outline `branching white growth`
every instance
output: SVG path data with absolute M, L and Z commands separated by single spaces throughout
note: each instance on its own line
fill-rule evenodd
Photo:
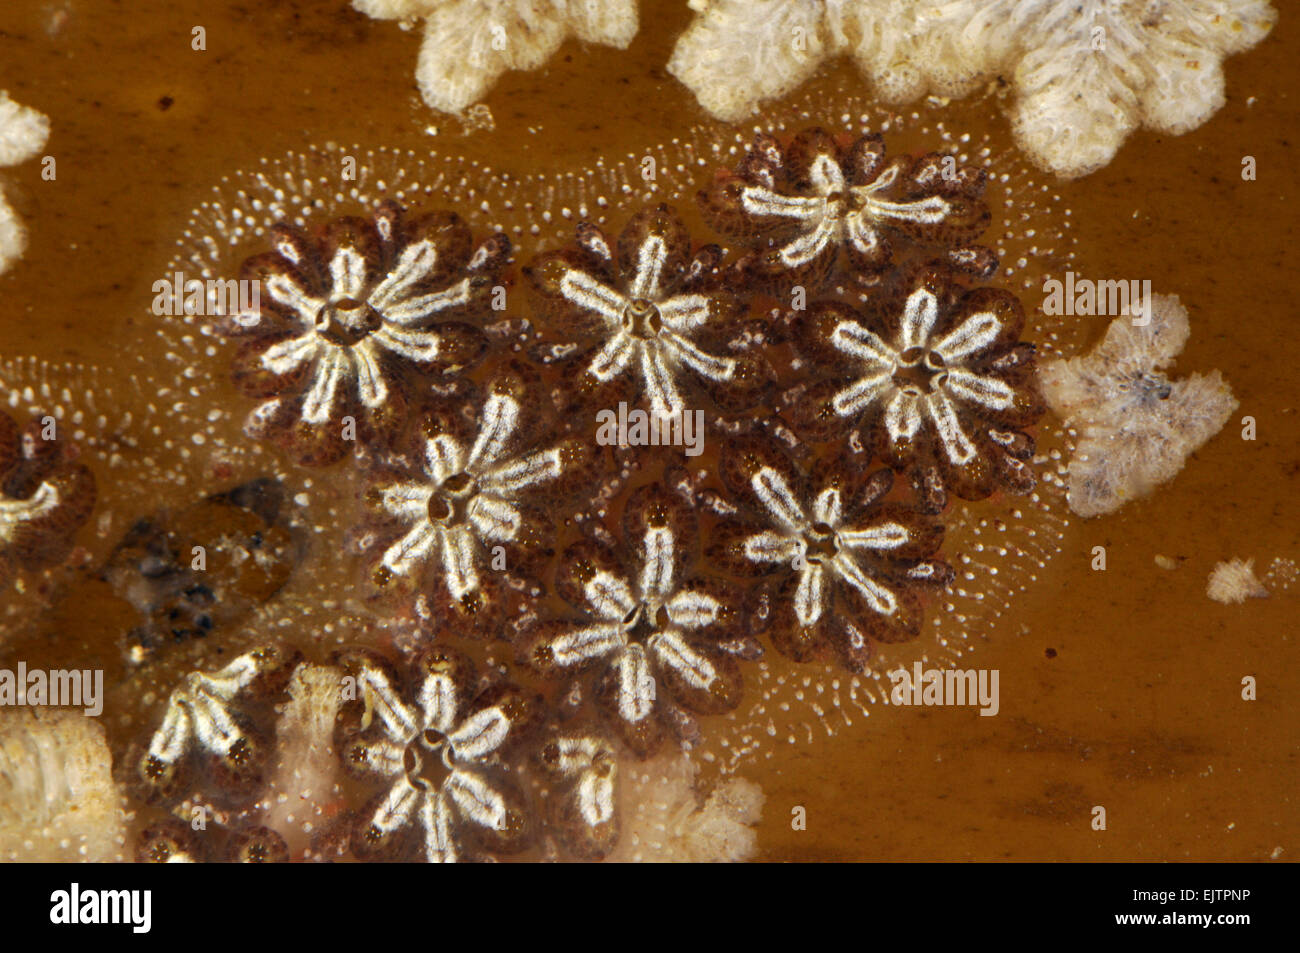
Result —
M 1140 125 L 1177 136 L 1202 124 L 1224 104 L 1223 57 L 1253 46 L 1268 32 L 1277 16 L 1268 0 L 1166 0 L 1118 3 L 1097 0 L 1071 5 L 1014 0 L 1004 0 L 982 25 L 981 35 L 1021 36 L 1020 49 L 1013 51 L 1018 99 L 1012 123 L 1021 146 L 1038 162 L 1059 175 L 1082 175 L 1110 162 L 1126 135 Z
M 759 102 L 784 96 L 810 77 L 824 57 L 830 55 L 822 38 L 820 2 L 791 3 L 786 0 L 720 0 L 708 4 L 693 24 L 679 40 L 667 68 L 695 93 L 701 105 L 712 114 L 727 121 L 740 119 L 753 113 Z
M 678 42 L 668 69 L 694 91 L 703 106 L 721 119 L 736 120 L 753 113 L 760 102 L 789 93 L 830 57 L 850 54 L 884 100 L 898 103 L 930 92 L 963 97 L 996 75 L 1010 79 L 1017 91 L 1012 123 L 1021 145 L 1037 163 L 1063 176 L 1083 175 L 1109 162 L 1127 134 L 1140 125 L 1177 135 L 1199 126 L 1224 103 L 1223 57 L 1252 47 L 1271 29 L 1277 11 L 1265 0 L 914 0 L 712 0 Z
M 721 119 L 738 120 L 754 112 L 760 102 L 786 95 L 811 76 L 825 60 L 841 55 L 853 55 L 862 71 L 872 79 L 883 98 L 896 102 L 913 98 L 925 91 L 925 79 L 918 65 L 933 59 L 918 11 L 925 6 L 908 0 L 874 0 L 868 3 L 845 0 L 718 0 L 702 5 L 701 14 L 680 39 L 667 68 L 691 89 L 705 108 Z
M 9 98 L 8 92 L 0 89 L 0 167 L 12 166 L 31 160 L 44 149 L 49 133 L 49 119 L 32 108 L 20 105 Z M 0 274 L 4 273 L 23 253 L 26 247 L 26 234 L 24 226 L 0 191 Z
M 1218 563 L 1208 577 L 1206 593 L 1211 600 L 1226 604 L 1240 604 L 1248 598 L 1264 598 L 1269 596 L 1268 590 L 1254 573 L 1254 559 L 1233 558 L 1227 561 Z
M 123 794 L 111 775 L 111 756 L 100 721 L 73 710 L 21 708 L 0 712 L 0 861 L 39 862 L 108 862 L 120 860 L 126 825 Z
M 15 103 L 4 90 L 0 90 L 0 166 L 11 166 L 33 159 L 45 146 L 49 132 L 49 119 L 34 109 Z
M 761 815 L 765 797 L 759 785 L 737 776 L 721 782 L 703 802 L 696 790 L 697 765 L 680 752 L 670 749 L 649 761 L 625 768 L 621 785 L 620 810 L 624 828 L 617 848 L 607 859 L 618 862 L 739 862 L 751 859 L 757 850 L 757 836 L 754 827 Z
M 531 70 L 541 67 L 570 35 L 584 42 L 626 48 L 638 30 L 637 0 L 353 0 L 354 8 L 376 19 L 424 20 L 424 38 L 415 75 L 426 104 L 443 112 L 457 113 L 482 99 L 501 75 L 508 70 Z
M 1173 478 L 1182 468 L 1188 456 L 1221 429 L 1238 404 L 1218 370 L 1172 381 L 1162 372 L 1180 352 L 1189 335 L 1188 314 L 1176 296 L 1155 295 L 1148 325 L 1136 327 L 1128 317 L 1114 319 L 1101 343 L 1089 355 L 1045 364 L 1040 371 L 1044 394 L 1053 411 L 1079 431 L 1078 447 L 1069 467 L 1068 498 L 1071 509 L 1084 517 L 1109 513 Z

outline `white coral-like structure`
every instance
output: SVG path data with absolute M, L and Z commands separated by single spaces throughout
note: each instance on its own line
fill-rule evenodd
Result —
M 541 67 L 570 35 L 584 41 L 625 49 L 638 30 L 637 0 L 353 0 L 353 7 L 373 18 L 402 20 L 404 27 L 421 18 L 424 22 L 424 38 L 415 75 L 423 97 L 432 108 L 455 114 L 480 100 L 506 70 L 529 70 Z
M 1201 124 L 1224 103 L 1223 57 L 1252 47 L 1270 31 L 1277 13 L 1267 0 L 833 0 L 693 0 L 701 14 L 679 41 L 668 69 L 695 92 L 704 107 L 723 120 L 738 120 L 754 112 L 760 102 L 787 94 L 832 56 L 851 55 L 883 100 L 904 103 L 928 92 L 963 97 L 999 75 L 1012 83 L 1017 93 L 1011 119 L 1019 143 L 1037 163 L 1066 178 L 1085 174 L 1110 162 L 1125 137 L 1139 125 L 1178 135 Z
M 1046 363 L 1039 372 L 1044 394 L 1052 410 L 1079 433 L 1078 447 L 1068 469 L 1068 502 L 1073 511 L 1084 517 L 1105 514 L 1171 480 L 1182 468 L 1188 456 L 1221 429 L 1238 404 L 1218 370 L 1171 381 L 1162 371 L 1177 357 L 1189 335 L 1188 315 L 1177 296 L 1153 295 L 1146 325 L 1135 324 L 1135 318 L 1121 317 L 1112 321 L 1102 342 L 1088 355 Z
M 702 12 L 678 42 L 667 69 L 694 92 L 703 107 L 719 118 L 733 122 L 752 114 L 762 101 L 781 97 L 801 85 L 829 58 L 851 54 L 885 100 L 906 101 L 923 93 L 928 81 L 918 65 L 933 58 L 917 10 L 926 4 L 905 0 L 694 0 L 690 6 Z
M 0 167 L 16 165 L 34 158 L 44 149 L 49 133 L 49 119 L 36 110 L 14 102 L 5 90 L 0 90 Z M 4 273 L 24 253 L 26 246 L 26 230 L 0 190 L 0 274 Z
M 32 708 L 0 711 L 0 862 L 120 862 L 127 823 L 124 794 L 112 777 L 110 753 L 102 723 L 75 710 Z
M 1233 558 L 1215 566 L 1207 580 L 1206 594 L 1210 599 L 1225 604 L 1240 604 L 1248 598 L 1265 598 L 1269 596 L 1268 590 L 1254 573 L 1254 559 Z
M 757 827 L 766 798 L 760 786 L 745 778 L 733 777 L 720 782 L 707 797 L 702 797 L 697 782 L 700 768 L 679 750 L 665 750 L 649 761 L 628 767 L 619 804 L 624 828 L 616 850 L 606 859 L 611 862 L 678 863 L 746 862 L 757 855 Z

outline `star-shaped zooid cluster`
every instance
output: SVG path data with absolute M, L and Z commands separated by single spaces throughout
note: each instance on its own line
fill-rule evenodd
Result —
M 647 757 L 662 744 L 667 726 L 694 713 L 715 714 L 734 709 L 744 688 L 736 656 L 745 650 L 740 595 L 724 583 L 693 573 L 698 537 L 696 518 L 689 506 L 660 486 L 647 486 L 631 494 L 623 517 L 623 546 L 615 547 L 586 541 L 575 544 L 561 554 L 555 588 L 575 614 L 543 623 L 533 637 L 529 658 L 536 667 L 548 674 L 594 673 L 594 693 L 600 712 L 636 753 Z
M 337 595 L 340 619 L 321 634 L 358 644 L 331 657 L 342 693 L 332 736 L 341 767 L 369 797 L 321 823 L 310 844 L 283 830 L 292 855 L 447 861 L 529 855 L 604 858 L 619 849 L 620 763 L 698 744 L 714 723 L 740 708 L 752 666 L 772 647 L 772 666 L 822 662 L 859 675 L 895 656 L 886 647 L 919 638 L 955 574 L 940 550 L 951 501 L 1027 492 L 1035 485 L 1033 428 L 1043 410 L 1022 308 L 1012 293 L 988 285 L 997 257 L 978 242 L 989 223 L 985 170 L 936 153 L 889 155 L 881 135 L 811 130 L 761 133 L 731 168 L 717 170 L 685 217 L 666 204 L 599 206 L 600 222 L 579 221 L 567 246 L 540 250 L 518 271 L 529 294 L 516 296 L 511 246 L 501 232 L 475 242 L 493 207 L 428 213 L 387 200 L 312 227 L 282 222 L 269 228 L 271 247 L 245 261 L 239 274 L 258 295 L 218 325 L 234 342 L 234 384 L 256 402 L 244 428 L 306 468 L 335 464 L 324 493 L 359 585 Z M 272 690 L 283 689 L 284 658 L 251 652 L 215 672 L 191 674 L 170 694 L 161 724 L 129 762 L 141 800 L 167 808 L 192 795 L 247 805 L 265 786 Z M 141 850 L 150 858 L 220 855 L 161 829 Z M 231 848 L 239 857 L 280 857 L 276 839 L 260 833 Z M 0 488 L 0 524 L 36 484 Z M 732 247 L 693 238 L 686 219 L 725 234 Z
M 471 661 L 453 650 L 430 648 L 418 654 L 405 675 L 382 655 L 366 649 L 344 649 L 336 658 L 345 673 L 347 697 L 336 719 L 335 742 L 345 770 L 355 777 L 379 783 L 383 788 L 360 813 L 351 833 L 352 853 L 363 859 L 423 859 L 430 862 L 452 862 L 525 849 L 534 830 L 526 800 L 512 779 L 509 756 L 533 727 L 540 712 L 537 699 L 516 686 L 503 682 L 481 687 Z
M 935 554 L 943 538 L 943 525 L 908 505 L 884 501 L 893 484 L 890 470 L 863 475 L 859 466 L 843 457 L 806 474 L 772 438 L 751 436 L 729 440 L 722 449 L 721 474 L 734 499 L 742 503 L 738 514 L 715 527 L 708 555 L 717 566 L 736 575 L 771 578 L 761 596 L 767 610 L 760 615 L 774 645 L 784 654 L 803 662 L 828 654 L 852 671 L 864 671 L 872 654 L 872 644 L 907 641 L 919 635 L 924 594 L 945 586 L 954 577 L 951 568 Z
M 828 375 L 797 393 L 792 404 L 791 423 L 811 439 L 824 439 L 856 428 L 889 467 L 909 474 L 928 508 L 942 510 L 950 492 L 964 499 L 982 499 L 998 489 L 1023 493 L 1034 487 L 1035 477 L 1029 463 L 1035 444 L 1025 430 L 1044 412 L 1034 373 L 1034 348 L 1020 339 L 1025 317 L 1014 294 L 994 288 L 965 289 L 954 281 L 948 268 L 931 264 L 903 283 L 903 296 L 881 299 L 868 315 L 836 301 L 819 302 L 800 315 L 796 333 L 799 348 Z
M 256 304 L 226 317 L 222 329 L 247 341 L 235 357 L 234 380 L 244 394 L 262 400 L 248 417 L 247 432 L 284 446 L 299 463 L 322 466 L 340 460 L 354 444 L 375 440 L 393 443 L 412 412 L 413 378 L 424 373 L 458 373 L 481 358 L 487 342 L 473 317 L 488 308 L 490 296 L 511 250 L 507 239 L 498 233 L 475 247 L 468 226 L 453 212 L 435 212 L 410 216 L 396 202 L 386 201 L 369 218 L 343 217 L 308 232 L 283 222 L 272 228 L 274 249 L 246 260 L 240 278 L 251 285 L 244 299 Z
M 710 244 L 693 252 L 688 230 L 672 209 L 661 204 L 635 214 L 620 234 L 615 251 L 606 235 L 595 225 L 579 225 L 572 247 L 540 256 L 526 272 L 536 293 L 539 316 L 545 336 L 578 348 L 572 394 L 590 406 L 609 407 L 641 400 L 656 417 L 675 417 L 687 409 L 689 399 L 702 391 L 719 406 L 733 411 L 751 407 L 766 395 L 772 375 L 763 355 L 733 345 L 743 313 L 743 303 L 720 285 L 718 269 L 723 250 Z
M 771 134 L 759 134 L 736 170 L 721 172 L 712 186 L 699 194 L 702 211 L 719 230 L 748 241 L 754 248 L 734 265 L 744 281 L 771 289 L 801 285 L 810 290 L 823 287 L 843 254 L 847 272 L 860 280 L 872 278 L 891 266 L 898 244 L 943 245 L 950 262 L 968 272 L 986 278 L 998 264 L 995 253 L 986 247 L 970 244 L 990 223 L 990 212 L 982 197 L 987 177 L 982 169 L 957 165 L 955 159 L 934 154 L 889 157 L 881 134 L 864 134 L 844 147 L 823 129 L 801 131 L 785 146 Z
M 537 376 L 527 365 L 512 363 L 495 372 L 468 413 L 431 411 L 421 423 L 404 467 L 386 466 L 373 473 L 366 497 L 377 521 L 365 544 L 374 559 L 372 579 L 379 588 L 414 593 L 422 614 L 437 619 L 441 628 L 485 634 L 503 619 L 504 602 L 511 590 L 505 579 L 542 570 L 553 552 L 554 508 L 578 496 L 597 464 L 592 445 L 570 435 L 539 446 L 539 414 L 529 395 L 538 389 Z

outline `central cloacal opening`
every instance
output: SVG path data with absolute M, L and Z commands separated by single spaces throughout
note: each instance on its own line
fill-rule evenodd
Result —
M 922 347 L 910 347 L 903 351 L 896 364 L 892 379 L 895 385 L 908 393 L 919 397 L 933 392 L 941 387 L 948 374 L 945 362 L 939 354 Z
M 644 604 L 639 604 L 623 617 L 623 625 L 630 641 L 642 642 L 653 633 L 663 631 L 670 626 L 670 616 L 665 606 L 661 605 L 654 609 Z
M 405 772 L 409 781 L 415 786 L 427 790 L 439 790 L 446 779 L 456 768 L 451 746 L 445 735 L 434 729 L 426 729 L 405 751 L 403 760 Z
M 1144 396 L 1151 397 L 1161 400 L 1167 400 L 1172 395 L 1172 386 L 1162 374 L 1156 373 L 1143 373 L 1138 380 L 1138 386 Z
M 833 191 L 824 196 L 824 205 L 823 214 L 825 219 L 842 223 L 851 216 L 860 214 L 869 208 L 867 197 L 862 189 L 849 187 L 841 191 Z
M 317 334 L 326 341 L 337 346 L 350 347 L 363 340 L 366 336 L 382 327 L 383 321 L 379 313 L 365 301 L 351 298 L 344 298 L 324 304 L 317 313 L 315 328 Z
M 821 564 L 828 563 L 833 560 L 839 551 L 837 535 L 829 524 L 819 522 L 813 524 L 805 535 L 805 559 L 808 563 Z
M 622 320 L 624 328 L 638 338 L 646 339 L 658 336 L 663 326 L 659 310 L 654 303 L 644 298 L 633 298 L 625 304 Z
M 465 520 L 469 506 L 475 494 L 476 484 L 472 476 L 464 472 L 459 472 L 448 477 L 431 495 L 428 502 L 428 519 L 435 524 L 458 524 Z
M 834 191 L 825 196 L 827 210 L 835 217 L 842 216 L 846 211 L 855 210 L 860 203 L 856 201 L 853 193 L 844 191 Z

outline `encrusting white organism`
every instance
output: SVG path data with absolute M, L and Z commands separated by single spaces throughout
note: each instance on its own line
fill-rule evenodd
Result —
M 266 807 L 261 822 L 284 836 L 292 856 L 299 856 L 310 843 L 312 833 L 323 825 L 338 794 L 338 761 L 332 746 L 335 720 L 342 701 L 342 670 L 331 666 L 304 664 L 295 668 L 287 689 L 289 699 L 277 724 L 275 762 L 264 798 Z
M 625 769 L 619 808 L 624 827 L 616 848 L 607 858 L 608 862 L 691 863 L 745 862 L 757 854 L 757 826 L 767 797 L 755 782 L 735 776 L 720 782 L 705 799 L 696 788 L 700 767 L 684 754 L 670 747 L 647 762 L 630 764 Z
M 1207 581 L 1206 594 L 1212 600 L 1226 604 L 1240 604 L 1248 598 L 1267 598 L 1269 594 L 1267 589 L 1254 573 L 1254 559 L 1246 559 L 1234 558 L 1225 562 L 1218 563 L 1212 571 Z
M 703 107 L 719 118 L 733 122 L 753 113 L 760 102 L 786 95 L 811 76 L 828 58 L 851 54 L 882 97 L 890 101 L 909 101 L 924 92 L 927 83 L 917 64 L 930 61 L 926 33 L 915 9 L 926 5 L 908 0 L 873 0 L 859 3 L 848 0 L 692 0 L 690 6 L 702 13 L 678 41 L 667 69 L 694 92 Z
M 985 65 L 1012 75 L 1018 98 L 1011 117 L 1019 144 L 1037 161 L 1060 176 L 1083 175 L 1110 162 L 1125 137 L 1139 125 L 1176 136 L 1201 125 L 1225 103 L 1222 58 L 1253 46 L 1269 32 L 1277 15 L 1268 0 L 1089 0 L 1081 3 L 1061 3 L 1050 0 L 1000 0 L 985 5 L 951 35 L 953 52 L 965 56 L 973 74 L 982 55 L 990 61 Z M 1012 41 L 1005 60 L 998 56 L 998 42 Z
M 49 133 L 49 119 L 32 108 L 20 105 L 9 98 L 8 92 L 0 89 L 0 167 L 16 165 L 34 158 L 45 146 Z M 23 253 L 26 247 L 26 230 L 0 190 L 0 274 L 4 273 Z
M 1270 31 L 1277 13 L 1267 0 L 828 0 L 693 0 L 691 6 L 702 13 L 679 40 L 668 69 L 696 93 L 702 105 L 717 117 L 732 121 L 752 114 L 761 101 L 782 96 L 810 77 L 825 59 L 850 54 L 884 101 L 907 102 L 928 92 L 953 97 L 966 96 L 998 76 L 1012 83 L 1017 95 L 1011 118 L 1018 142 L 1037 163 L 1064 177 L 1083 175 L 1109 162 L 1128 133 L 1140 125 L 1177 135 L 1199 126 L 1224 103 L 1223 57 L 1252 47 Z
M 1189 336 L 1188 315 L 1176 296 L 1153 295 L 1146 325 L 1136 325 L 1130 316 L 1112 321 L 1103 340 L 1090 354 L 1044 364 L 1039 375 L 1049 407 L 1079 434 L 1077 449 L 1068 470 L 1068 502 L 1073 511 L 1085 517 L 1112 512 L 1130 500 L 1144 496 L 1179 473 L 1190 454 L 1221 429 L 1238 404 L 1218 370 L 1171 381 L 1161 370 L 1174 361 Z
M 424 36 L 415 76 L 427 105 L 444 112 L 457 113 L 482 99 L 500 76 L 508 70 L 531 70 L 542 66 L 571 34 L 586 42 L 626 48 L 638 30 L 637 0 L 352 0 L 355 9 L 377 19 L 400 19 L 407 28 L 415 19 L 424 19 Z
M 81 711 L 52 708 L 0 709 L 0 862 L 120 862 L 127 824 L 124 793 L 112 777 L 110 753 L 101 719 L 86 717 Z

